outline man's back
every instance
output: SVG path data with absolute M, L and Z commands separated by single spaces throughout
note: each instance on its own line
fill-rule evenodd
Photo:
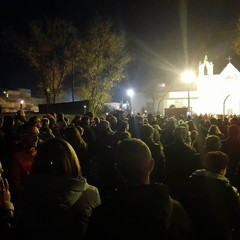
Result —
M 117 190 L 113 195 L 94 211 L 87 230 L 87 240 L 94 239 L 173 239 L 193 239 L 191 228 L 191 223 L 182 206 L 176 201 L 169 197 L 167 186 L 162 184 L 153 184 L 149 185 L 126 186 Z
M 203 168 L 193 172 L 191 176 L 187 180 L 183 189 L 182 199 L 180 200 L 190 217 L 192 221 L 196 235 L 196 239 L 203 240 L 211 239 L 226 240 L 239 239 L 240 213 L 240 202 L 239 193 L 236 188 L 232 186 L 228 179 L 225 176 L 229 160 L 227 155 L 220 151 L 209 151 L 203 160 Z

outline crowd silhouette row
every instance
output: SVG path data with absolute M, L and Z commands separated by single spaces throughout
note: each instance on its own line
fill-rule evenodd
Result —
M 76 115 L 71 121 L 62 113 L 37 114 L 29 118 L 21 108 L 15 115 L 6 115 L 1 119 L 0 136 L 0 239 L 37 239 L 77 239 L 81 240 L 110 239 L 165 239 L 204 240 L 208 239 L 235 240 L 240 239 L 240 118 L 236 116 L 197 115 L 189 116 L 164 116 L 149 114 L 125 115 L 121 111 L 110 114 L 103 118 L 96 117 L 91 111 L 83 115 Z

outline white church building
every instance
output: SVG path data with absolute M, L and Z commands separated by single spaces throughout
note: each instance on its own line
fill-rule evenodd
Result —
M 132 99 L 132 108 L 133 112 L 147 113 L 147 112 L 164 114 L 164 109 L 172 105 L 173 105 L 177 108 L 181 108 L 190 106 L 192 113 L 203 114 L 222 114 L 227 115 L 240 114 L 240 73 L 236 67 L 231 63 L 229 58 L 229 62 L 223 70 L 218 74 L 214 74 L 214 64 L 208 61 L 208 59 L 206 55 L 204 61 L 199 63 L 198 69 L 198 73 L 193 82 L 186 86 L 186 91 L 173 91 L 167 92 L 163 97 L 161 92 L 159 96 L 160 101 L 154 102 L 152 97 L 145 97 L 148 95 L 141 93 L 136 93 Z

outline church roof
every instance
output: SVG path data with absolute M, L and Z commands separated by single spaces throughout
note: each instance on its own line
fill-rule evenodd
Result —
M 220 76 L 222 76 L 224 78 L 240 78 L 240 73 L 237 68 L 233 66 L 233 64 L 229 62 L 227 65 L 220 74 Z

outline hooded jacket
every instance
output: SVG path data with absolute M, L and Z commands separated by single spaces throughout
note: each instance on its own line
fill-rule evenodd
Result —
M 192 175 L 187 179 L 185 187 L 183 191 L 182 198 L 180 201 L 183 205 L 191 219 L 193 224 L 197 239 L 202 239 L 206 240 L 209 239 L 228 240 L 232 239 L 234 235 L 238 235 L 239 240 L 240 220 L 240 201 L 239 194 L 236 188 L 232 186 L 228 179 L 222 175 L 213 173 L 203 169 L 199 169 L 192 173 Z
M 183 240 L 192 239 L 193 236 L 191 228 L 191 223 L 180 203 L 170 198 L 168 192 L 167 186 L 162 184 L 153 184 L 151 185 L 143 185 L 123 187 L 115 191 L 113 195 L 100 206 L 95 209 L 89 223 L 86 235 L 86 240 L 91 240 L 95 239 L 102 240 L 108 240 L 112 239 L 116 240 L 121 239 L 149 239 L 147 240 L 156 239 L 185 239 Z
M 60 239 L 83 239 L 86 228 L 93 209 L 101 203 L 99 193 L 97 188 L 88 184 L 85 178 L 72 178 L 35 175 L 31 179 L 25 193 L 25 200 L 23 204 L 23 207 L 17 220 L 15 230 L 15 236 L 19 239 L 20 235 L 25 239 Z

